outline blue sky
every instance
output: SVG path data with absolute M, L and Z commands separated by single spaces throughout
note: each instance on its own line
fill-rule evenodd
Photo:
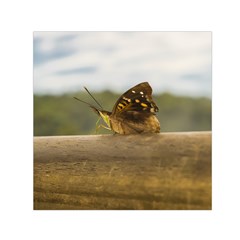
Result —
M 59 94 L 81 90 L 86 86 L 92 91 L 99 91 L 107 89 L 120 93 L 137 84 L 144 81 L 148 81 L 153 88 L 155 93 L 168 92 L 180 95 L 197 96 L 204 96 L 211 97 L 211 47 L 211 32 L 34 32 L 34 93 L 41 94 Z

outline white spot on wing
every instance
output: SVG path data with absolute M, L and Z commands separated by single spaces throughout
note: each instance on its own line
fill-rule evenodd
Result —
M 132 92 L 132 93 L 136 93 L 133 89 Z
M 144 94 L 141 90 L 140 94 L 143 95 Z

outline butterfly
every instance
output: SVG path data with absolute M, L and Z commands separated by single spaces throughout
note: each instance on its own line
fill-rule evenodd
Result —
M 100 109 L 86 102 L 75 97 L 74 98 L 88 105 L 103 119 L 107 126 L 104 127 L 116 133 L 123 134 L 130 134 L 153 133 L 160 133 L 160 123 L 156 116 L 156 112 L 158 112 L 158 108 L 152 98 L 152 89 L 148 82 L 143 82 L 131 88 L 123 94 L 120 97 L 115 104 L 111 112 L 104 110 L 95 98 L 91 94 L 85 86 L 85 89 L 95 101 L 99 105 Z

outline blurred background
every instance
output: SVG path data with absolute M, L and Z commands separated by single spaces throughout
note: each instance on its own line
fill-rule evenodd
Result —
M 159 108 L 158 117 L 161 123 L 161 131 L 202 131 L 211 130 L 211 32 L 34 32 L 34 54 L 33 58 L 34 66 L 34 79 L 33 83 L 34 99 L 34 136 L 95 134 L 96 124 L 98 116 L 86 105 L 72 98 L 75 96 L 94 105 L 94 102 L 82 87 L 86 86 L 105 109 L 111 111 L 119 96 L 127 90 L 140 82 L 148 81 L 153 89 L 153 98 Z M 99 133 L 112 133 L 100 128 Z

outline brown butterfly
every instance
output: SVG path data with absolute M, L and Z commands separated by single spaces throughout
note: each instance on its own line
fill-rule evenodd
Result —
M 89 105 L 104 121 L 107 125 L 107 127 L 103 126 L 106 128 L 120 134 L 130 134 L 153 133 L 160 133 L 160 124 L 155 114 L 159 110 L 152 98 L 152 89 L 148 82 L 143 82 L 133 87 L 124 93 L 117 101 L 113 108 L 112 112 L 105 111 L 97 101 L 85 87 L 85 89 L 101 108 L 99 109 L 90 104 L 75 97 L 74 98 Z

